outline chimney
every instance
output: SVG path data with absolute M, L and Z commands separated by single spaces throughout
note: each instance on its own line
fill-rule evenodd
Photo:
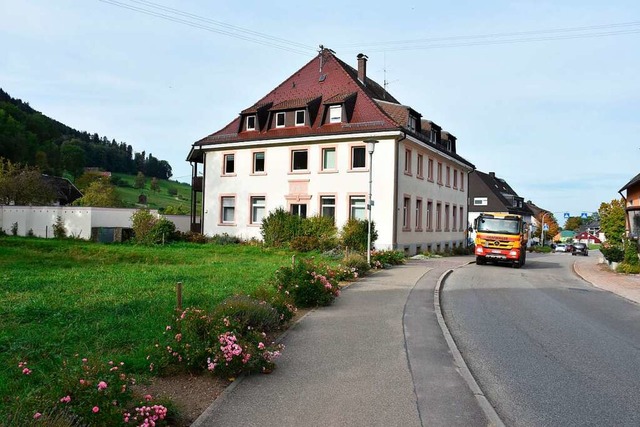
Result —
M 489 172 L 489 176 L 493 178 L 495 178 L 495 172 Z
M 366 87 L 366 68 L 367 56 L 361 53 L 357 55 L 358 63 L 358 80 L 360 80 Z

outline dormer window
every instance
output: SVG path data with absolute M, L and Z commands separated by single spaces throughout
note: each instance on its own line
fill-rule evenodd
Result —
M 409 119 L 408 126 L 409 130 L 413 131 L 415 132 L 417 128 L 417 120 L 415 116 L 409 115 Z
M 285 112 L 280 112 L 276 113 L 276 119 L 275 117 L 276 122 L 275 127 L 277 128 L 284 127 L 285 125 Z
M 333 105 L 329 107 L 329 123 L 338 123 L 342 122 L 342 105 Z
M 257 129 L 256 128 L 256 116 L 254 115 L 250 115 L 252 116 L 247 116 L 246 121 L 246 130 L 248 131 Z
M 295 126 L 304 126 L 305 124 L 305 110 L 297 110 L 295 113 Z
M 430 142 L 435 143 L 437 142 L 437 132 L 435 130 L 431 130 L 429 136 L 429 138 Z

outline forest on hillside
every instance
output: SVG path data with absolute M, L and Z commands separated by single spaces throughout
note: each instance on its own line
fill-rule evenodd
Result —
M 131 145 L 84 131 L 78 131 L 35 110 L 26 102 L 13 98 L 0 87 L 0 156 L 13 162 L 36 167 L 43 173 L 61 177 L 65 172 L 77 179 L 87 167 L 96 168 L 100 170 L 135 175 L 140 171 L 147 177 L 155 177 L 159 179 L 169 179 L 172 175 L 172 169 L 168 161 L 156 159 L 151 153 L 134 152 Z

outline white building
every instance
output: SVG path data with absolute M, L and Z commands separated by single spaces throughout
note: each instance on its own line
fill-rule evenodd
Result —
M 321 215 L 332 216 L 339 228 L 351 217 L 366 219 L 370 176 L 372 180 L 372 217 L 378 231 L 377 249 L 401 249 L 410 254 L 426 250 L 437 251 L 465 244 L 468 174 L 474 166 L 456 153 L 456 138 L 433 123 L 422 119 L 420 114 L 410 107 L 401 104 L 382 87 L 366 76 L 366 56 L 358 54 L 358 71 L 349 66 L 325 49 L 315 58 L 252 106 L 243 111 L 226 127 L 193 144 L 188 158 L 193 168 L 194 199 L 202 192 L 202 212 L 192 212 L 192 228 L 208 235 L 227 233 L 245 238 L 260 237 L 261 219 L 279 206 L 301 216 Z M 367 141 L 377 141 L 373 155 L 368 152 Z

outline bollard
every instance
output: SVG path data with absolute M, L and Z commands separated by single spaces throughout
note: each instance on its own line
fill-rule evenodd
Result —
M 177 306 L 177 310 L 182 311 L 182 282 L 177 282 L 176 287 Z

